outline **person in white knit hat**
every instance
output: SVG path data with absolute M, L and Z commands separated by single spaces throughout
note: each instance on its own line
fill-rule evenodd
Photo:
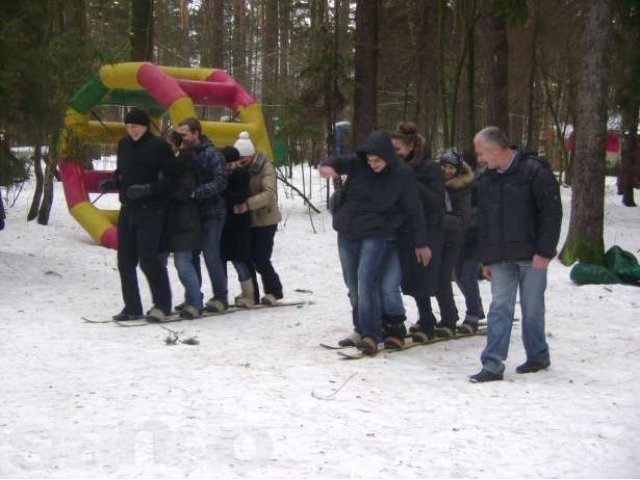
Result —
M 281 216 L 277 204 L 277 186 L 275 169 L 264 153 L 257 152 L 248 132 L 242 131 L 234 145 L 240 155 L 239 163 L 241 167 L 247 169 L 250 173 L 249 196 L 245 202 L 234 206 L 234 213 L 241 214 L 249 211 L 251 215 L 251 241 L 252 275 L 254 286 L 254 300 L 257 304 L 260 300 L 260 295 L 256 273 L 260 273 L 265 294 L 261 301 L 266 304 L 274 304 L 283 297 L 282 285 L 280 279 L 271 262 L 275 235 Z

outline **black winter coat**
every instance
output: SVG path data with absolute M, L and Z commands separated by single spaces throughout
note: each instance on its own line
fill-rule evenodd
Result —
M 495 170 L 487 170 L 478 179 L 478 218 L 479 232 L 476 259 L 486 265 L 506 261 L 531 260 L 535 254 L 548 258 L 556 256 L 562 217 L 562 209 L 558 183 L 551 169 L 539 159 L 535 153 L 518 150 L 510 167 L 503 173 L 499 173 Z
M 413 168 L 418 186 L 418 190 L 427 226 L 427 244 L 432 253 L 432 257 L 427 268 L 416 262 L 414 250 L 415 246 L 412 240 L 408 224 L 404 226 L 399 237 L 399 251 L 403 272 L 402 290 L 404 294 L 419 297 L 432 296 L 437 293 L 438 283 L 438 275 L 443 249 L 443 238 L 442 219 L 445 202 L 445 184 L 439 166 L 432 161 L 429 155 L 425 155 Z M 412 163 L 413 153 L 404 160 Z
M 463 241 L 465 228 L 470 219 L 471 209 L 471 202 L 473 178 L 473 173 L 469 165 L 463 164 L 463 170 L 450 180 L 445 181 L 446 190 L 451 202 L 452 212 L 446 212 L 443 218 L 443 223 L 445 240 L 445 244 L 454 243 L 460 243 Z
M 369 238 L 396 238 L 398 229 L 404 224 L 405 220 L 410 224 L 414 245 L 421 247 L 427 246 L 427 229 L 415 179 L 410 167 L 396 157 L 389 135 L 382 131 L 373 131 L 365 140 L 355 155 L 336 157 L 322 163 L 334 168 L 338 174 L 348 174 L 348 183 L 344 195 L 344 201 L 333 217 L 333 228 L 353 240 Z M 387 162 L 387 166 L 379 173 L 375 173 L 367 164 L 366 153 L 376 154 Z
M 168 143 L 147 131 L 141 138 L 135 141 L 128 135 L 118 142 L 117 153 L 117 167 L 114 173 L 114 180 L 120 191 L 119 198 L 122 205 L 141 205 L 157 203 L 165 203 L 175 188 L 174 181 L 178 165 L 177 160 Z M 135 184 L 150 184 L 152 194 L 133 201 L 126 196 L 127 187 Z
M 188 251 L 201 249 L 201 223 L 198 202 L 193 198 L 193 194 L 200 183 L 204 174 L 193 152 L 189 150 L 183 150 L 178 157 L 178 167 L 176 177 L 176 187 L 172 195 L 167 209 L 166 234 L 169 251 Z
M 233 213 L 233 207 L 238 204 L 245 202 L 250 195 L 249 187 L 250 177 L 249 171 L 243 168 L 235 168 L 228 177 L 228 185 L 225 194 L 227 209 L 227 215 L 221 239 L 221 256 L 224 261 L 247 261 L 251 260 L 251 213 L 247 212 L 240 214 Z

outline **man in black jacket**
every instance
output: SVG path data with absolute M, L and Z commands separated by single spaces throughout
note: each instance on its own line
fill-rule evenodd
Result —
M 128 135 L 119 141 L 117 149 L 117 167 L 112 180 L 105 181 L 100 185 L 102 192 L 118 188 L 121 207 L 118 222 L 118 267 L 120 275 L 124 307 L 120 313 L 114 316 L 114 320 L 129 320 L 142 315 L 143 311 L 139 290 L 136 269 L 139 264 L 148 281 L 152 294 L 153 306 L 146 314 L 160 321 L 171 312 L 171 293 L 166 261 L 160 254 L 167 201 L 173 189 L 173 180 L 177 165 L 175 157 L 168 143 L 149 132 L 150 119 L 146 112 L 134 108 L 124 117 Z
M 536 154 L 511 147 L 505 134 L 496 127 L 486 127 L 475 136 L 474 145 L 479 161 L 486 164 L 487 170 L 478 180 L 478 212 L 479 234 L 476 256 L 483 265 L 484 275 L 491 280 L 492 301 L 488 316 L 487 344 L 481 356 L 482 370 L 469 378 L 473 382 L 503 380 L 504 361 L 507 357 L 517 293 L 519 288 L 522 318 L 522 337 L 527 357 L 526 362 L 516 368 L 516 373 L 531 373 L 547 368 L 550 364 L 549 350 L 545 337 L 545 316 L 544 295 L 546 287 L 548 264 L 555 255 L 561 227 L 562 211 L 558 184 L 552 171 Z

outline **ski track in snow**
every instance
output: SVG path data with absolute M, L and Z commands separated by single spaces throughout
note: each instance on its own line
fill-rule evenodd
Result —
M 319 342 L 334 342 L 350 331 L 350 311 L 329 214 L 313 214 L 313 229 L 304 204 L 280 185 L 280 204 L 284 218 L 276 237 L 274 263 L 285 287 L 285 298 L 314 301 L 307 306 L 248 312 L 166 325 L 183 339 L 196 336 L 200 345 L 165 345 L 168 332 L 160 327 L 122 328 L 114 324 L 86 324 L 79 317 L 108 318 L 122 308 L 115 252 L 96 246 L 66 210 L 61 184 L 55 184 L 55 204 L 47 228 L 25 220 L 31 192 L 26 190 L 9 210 L 6 229 L 0 233 L 0 361 L 0 391 L 4 406 L 0 411 L 0 477 L 96 478 L 109 477 L 417 478 L 422 477 L 639 477 L 640 417 L 637 371 L 640 364 L 639 289 L 631 286 L 573 286 L 567 269 L 555 261 L 551 264 L 547 294 L 547 329 L 553 366 L 546 372 L 517 376 L 513 368 L 524 360 L 519 324 L 514 325 L 505 381 L 479 385 L 469 383 L 467 377 L 478 370 L 484 337 L 467 338 L 356 361 L 341 361 L 334 352 L 317 347 Z M 616 244 L 639 255 L 640 210 L 621 207 L 612 178 L 607 180 L 605 246 Z M 324 184 L 313 172 L 313 203 L 324 208 Z M 564 212 L 563 243 L 569 218 L 570 190 L 563 189 Z M 183 294 L 174 268 L 170 265 L 175 304 Z M 140 273 L 141 291 L 146 308 L 150 307 L 148 287 Z M 405 297 L 410 323 L 416 319 L 412 298 Z M 234 274 L 230 273 L 230 299 L 240 290 Z M 480 283 L 486 310 L 490 301 L 488 282 Z M 117 203 L 114 195 L 98 200 L 102 209 Z M 456 288 L 457 307 L 464 312 L 463 300 Z

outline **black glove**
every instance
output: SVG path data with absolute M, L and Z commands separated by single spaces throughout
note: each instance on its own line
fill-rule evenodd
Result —
M 132 200 L 136 200 L 152 194 L 151 188 L 151 184 L 135 184 L 128 187 L 126 191 L 126 195 L 128 199 Z
M 101 193 L 107 193 L 117 188 L 114 180 L 110 179 L 107 180 L 104 180 L 99 182 L 99 189 Z
M 3 230 L 5 226 L 5 220 L 4 218 L 0 218 L 0 230 Z

